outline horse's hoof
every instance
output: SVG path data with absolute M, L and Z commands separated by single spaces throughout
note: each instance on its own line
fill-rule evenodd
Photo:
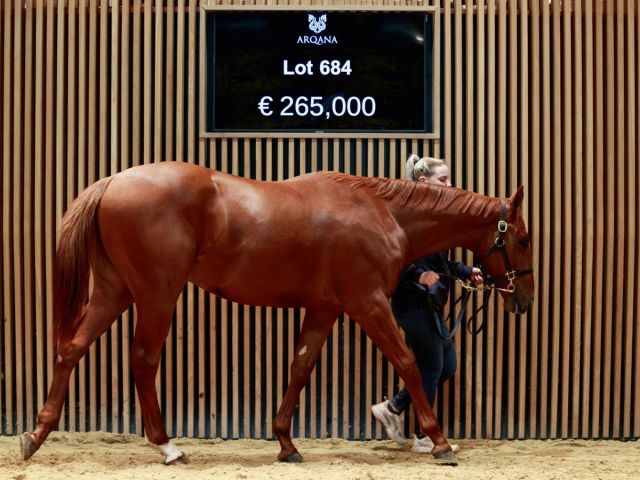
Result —
M 303 462 L 303 459 L 299 452 L 295 451 L 295 452 L 289 454 L 279 459 L 281 462 L 292 463 L 299 463 Z
M 182 453 L 180 457 L 174 458 L 167 457 L 167 459 L 165 459 L 165 464 L 168 465 L 189 464 L 191 463 L 188 457 L 183 453 Z
M 20 443 L 21 454 L 24 461 L 28 460 L 38 449 L 38 447 L 33 437 L 30 433 L 25 432 L 19 437 Z
M 442 465 L 457 466 L 458 462 L 453 451 L 451 449 L 439 452 L 433 454 L 438 464 Z

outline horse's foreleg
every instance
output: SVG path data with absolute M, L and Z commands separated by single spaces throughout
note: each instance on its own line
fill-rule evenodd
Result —
M 20 438 L 22 458 L 26 460 L 32 456 L 42 444 L 53 429 L 58 425 L 68 388 L 70 375 L 75 367 L 94 341 L 113 323 L 117 316 L 131 304 L 131 295 L 119 279 L 112 278 L 109 284 L 103 280 L 97 280 L 90 302 L 82 311 L 78 329 L 73 337 L 67 340 L 61 339 L 54 369 L 52 383 L 45 404 L 37 416 L 37 427 L 33 433 L 24 433 Z
M 139 317 L 137 322 L 134 340 L 130 352 L 130 362 L 140 403 L 146 437 L 151 445 L 159 450 L 165 457 L 165 463 L 169 464 L 179 459 L 186 461 L 186 457 L 169 441 L 160 410 L 155 383 L 155 379 L 159 366 L 162 349 L 170 327 L 175 302 L 168 303 L 167 298 L 174 299 L 170 295 L 163 299 L 153 302 L 137 303 Z
M 290 381 L 283 400 L 273 424 L 273 431 L 280 443 L 281 449 L 277 460 L 291 462 L 299 462 L 303 459 L 293 444 L 290 435 L 292 417 L 302 388 L 306 385 L 329 332 L 337 317 L 337 312 L 321 312 L 307 310 L 292 364 Z
M 362 327 L 373 342 L 393 365 L 404 382 L 410 394 L 419 423 L 422 432 L 430 437 L 434 444 L 432 454 L 443 463 L 450 464 L 456 464 L 457 462 L 449 444 L 443 434 L 422 387 L 420 374 L 415 362 L 415 357 L 406 345 L 402 338 L 401 333 L 394 319 L 388 299 L 381 295 L 379 299 L 369 302 L 362 310 L 354 311 L 351 315 Z

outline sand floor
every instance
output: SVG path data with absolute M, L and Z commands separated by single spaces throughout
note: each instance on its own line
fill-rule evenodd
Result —
M 213 440 L 177 439 L 173 442 L 189 457 L 191 463 L 165 467 L 161 455 L 146 445 L 144 439 L 138 436 L 101 433 L 78 434 L 54 432 L 40 450 L 26 463 L 19 459 L 18 437 L 0 436 L 0 480 L 108 479 L 175 480 L 248 479 L 305 479 L 333 479 L 394 480 L 424 478 L 489 480 L 494 479 L 613 479 L 640 479 L 640 442 L 572 440 L 552 441 L 502 441 L 470 440 L 458 441 L 462 448 L 457 455 L 460 464 L 456 467 L 439 466 L 430 456 L 410 453 L 408 446 L 400 447 L 388 440 L 360 442 L 331 439 L 317 440 L 301 439 L 294 441 L 305 461 L 300 464 L 286 464 L 275 461 L 279 448 L 277 441 L 251 440 Z

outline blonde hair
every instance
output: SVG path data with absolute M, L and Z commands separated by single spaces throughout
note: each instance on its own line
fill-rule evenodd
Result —
M 406 163 L 406 179 L 417 181 L 422 176 L 429 178 L 434 175 L 435 168 L 446 164 L 443 160 L 430 157 L 420 157 L 412 153 L 409 157 Z

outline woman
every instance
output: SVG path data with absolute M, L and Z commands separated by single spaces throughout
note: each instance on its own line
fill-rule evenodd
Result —
M 470 280 L 476 285 L 483 282 L 482 272 L 477 268 L 448 260 L 448 252 L 441 252 L 423 257 L 410 264 L 402 271 L 397 289 L 392 298 L 392 308 L 396 319 L 405 333 L 405 339 L 415 355 L 422 382 L 428 401 L 433 405 L 438 384 L 452 377 L 456 369 L 456 359 L 454 345 L 449 337 L 450 333 L 444 321 L 443 310 L 448 298 L 452 280 L 441 276 L 437 273 L 453 275 L 464 280 Z M 383 425 L 389 438 L 404 445 L 407 441 L 404 435 L 404 413 L 412 401 L 406 388 L 398 392 L 394 398 L 372 406 L 372 413 Z M 407 161 L 407 178 L 415 181 L 447 186 L 451 186 L 448 167 L 442 160 L 426 157 L 421 158 L 412 154 Z M 414 435 L 411 451 L 418 453 L 429 453 L 434 446 L 429 437 L 419 433 Z M 453 451 L 457 450 L 457 445 L 452 445 Z

